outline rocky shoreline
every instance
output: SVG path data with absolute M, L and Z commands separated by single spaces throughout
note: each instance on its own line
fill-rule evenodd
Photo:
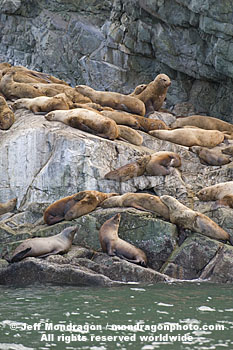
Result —
M 218 183 L 232 180 L 233 170 L 232 162 L 222 166 L 209 166 L 201 164 L 197 155 L 189 151 L 188 147 L 182 146 L 155 138 L 146 133 L 139 131 L 143 138 L 143 146 L 136 146 L 120 140 L 111 141 L 76 129 L 59 122 L 48 122 L 44 117 L 19 108 L 15 113 L 16 121 L 9 130 L 0 131 L 1 143 L 0 165 L 1 201 L 14 197 L 18 198 L 17 208 L 14 213 L 8 213 L 0 216 L 0 257 L 4 257 L 6 253 L 10 254 L 20 241 L 30 237 L 55 235 L 66 227 L 78 224 L 80 228 L 74 239 L 72 249 L 63 256 L 51 256 L 44 259 L 28 258 L 18 263 L 8 265 L 4 259 L 0 260 L 0 284 L 9 285 L 26 285 L 34 283 L 49 283 L 56 284 L 112 286 L 130 282 L 141 283 L 167 282 L 199 279 L 212 282 L 225 283 L 233 283 L 233 247 L 229 245 L 188 230 L 181 233 L 176 226 L 155 214 L 131 208 L 122 208 L 98 209 L 73 221 L 66 221 L 50 226 L 44 225 L 43 214 L 45 208 L 56 200 L 86 189 L 120 193 L 145 191 L 159 196 L 167 194 L 173 196 L 188 207 L 203 212 L 233 236 L 233 226 L 232 209 L 223 207 L 211 211 L 211 202 L 201 202 L 195 195 L 201 188 Z M 143 175 L 124 182 L 104 180 L 104 174 L 111 170 L 146 154 L 150 154 L 160 150 L 176 152 L 181 156 L 182 164 L 179 169 L 174 169 L 168 176 L 149 176 Z M 148 258 L 148 269 L 102 253 L 98 238 L 98 230 L 105 221 L 118 212 L 122 215 L 118 236 L 144 250 Z M 172 114 L 155 112 L 150 118 L 163 120 L 169 125 L 175 118 Z

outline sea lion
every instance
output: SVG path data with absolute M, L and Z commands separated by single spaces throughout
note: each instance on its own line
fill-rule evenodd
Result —
M 12 106 L 14 109 L 25 108 L 30 110 L 34 113 L 43 112 L 47 112 L 47 113 L 54 110 L 67 110 L 72 107 L 73 103 L 68 99 L 65 93 L 61 93 L 52 97 L 42 96 L 37 97 L 33 98 L 25 98 L 19 99 L 15 102 L 14 102 Z
M 142 91 L 144 91 L 148 84 L 141 84 L 137 86 L 136 86 L 134 90 L 130 95 L 131 96 L 139 95 Z
M 11 127 L 15 120 L 15 117 L 13 112 L 9 107 L 4 97 L 0 96 L 0 129 L 5 130 L 9 129 Z
M 175 224 L 185 229 L 189 229 L 192 231 L 197 232 L 204 235 L 214 239 L 220 239 L 218 240 L 229 241 L 233 246 L 233 238 L 213 221 L 208 217 L 203 214 L 193 210 L 187 207 L 182 204 L 176 199 L 168 195 L 160 196 L 161 201 L 168 207 L 169 211 L 170 221 Z
M 231 156 L 233 156 L 233 145 L 226 147 L 223 149 L 222 148 L 222 153 L 227 154 Z
M 147 258 L 145 253 L 141 249 L 137 248 L 131 244 L 119 238 L 118 233 L 119 226 L 121 217 L 122 216 L 118 213 L 104 223 L 101 227 L 99 231 L 99 238 L 100 242 L 103 252 L 104 252 L 111 256 L 117 256 L 127 261 L 146 267 L 147 265 Z
M 165 130 L 157 130 L 149 131 L 149 134 L 160 139 L 172 142 L 181 145 L 189 147 L 195 146 L 210 147 L 214 147 L 223 142 L 224 138 L 224 134 L 217 130 L 205 130 L 197 128 L 181 128 L 183 129 Z
M 152 130 L 167 130 L 169 129 L 165 122 L 161 121 L 163 120 L 152 119 L 140 116 L 136 116 L 135 119 L 139 122 L 139 126 L 142 131 L 148 132 Z
M 103 106 L 107 106 L 117 110 L 121 110 L 132 113 L 137 114 L 144 116 L 145 112 L 145 106 L 143 102 L 137 98 L 132 96 L 121 94 L 116 92 L 104 91 L 97 91 L 85 85 L 79 85 L 75 87 L 76 91 L 85 96 L 86 96 L 91 99 L 92 102 L 99 104 Z
M 211 209 L 216 209 L 220 207 L 228 207 L 233 209 L 233 194 L 230 194 L 225 196 L 221 199 L 220 199 L 214 203 Z
M 145 174 L 147 175 L 154 176 L 169 175 L 171 171 L 171 167 L 180 167 L 181 165 L 181 159 L 179 155 L 177 153 L 165 151 L 161 151 L 155 153 L 151 155 L 151 159 L 149 161 L 146 165 L 146 169 Z
M 9 212 L 13 211 L 15 209 L 17 202 L 17 198 L 14 198 L 6 202 L 2 203 L 0 203 L 0 215 L 2 215 Z
M 127 126 L 123 125 L 118 125 L 118 128 L 119 134 L 118 138 L 122 138 L 122 139 L 127 141 L 132 144 L 139 146 L 142 145 L 143 141 L 143 137 L 135 130 Z
M 226 196 L 230 194 L 233 194 L 233 181 L 230 181 L 226 182 L 220 183 L 210 186 L 206 187 L 201 190 L 196 194 L 199 199 L 203 201 L 213 201 L 221 199 Z
M 136 161 L 125 165 L 115 170 L 108 172 L 104 177 L 105 179 L 122 181 L 126 181 L 134 177 L 137 177 L 143 175 L 145 171 L 147 163 L 148 163 L 151 158 L 151 156 L 149 155 L 145 155 Z
M 230 162 L 230 158 L 222 153 L 220 149 L 210 149 L 203 147 L 198 146 L 194 146 L 190 148 L 190 151 L 197 154 L 200 159 L 201 163 L 207 165 L 216 166 L 220 166 L 226 164 L 227 164 Z
M 23 259 L 27 257 L 37 257 L 42 258 L 50 255 L 61 254 L 67 253 L 70 248 L 75 234 L 78 230 L 78 226 L 73 226 L 75 227 L 70 227 L 66 228 L 60 233 L 56 235 L 48 237 L 39 237 L 28 239 L 23 242 L 17 247 L 13 253 L 11 260 L 9 262 L 13 263 L 18 262 Z
M 156 76 L 156 77 L 153 81 L 148 84 L 145 88 L 143 87 L 141 92 L 140 93 L 136 93 L 135 97 L 136 97 L 141 100 L 145 104 L 146 108 L 146 113 L 147 115 L 152 112 L 160 110 L 165 100 L 168 88 L 171 84 L 170 78 L 165 74 L 160 74 Z
M 149 194 L 147 193 L 126 193 L 120 196 L 115 196 L 107 199 L 103 201 L 100 205 L 102 208 L 123 207 L 133 207 L 133 208 L 145 211 L 154 212 L 158 214 L 166 219 L 169 219 L 169 212 L 167 206 L 162 202 L 158 196 Z
M 83 103 L 90 102 L 91 100 L 77 92 L 74 88 L 64 84 L 59 84 L 53 83 L 49 84 L 45 83 L 19 83 L 14 81 L 14 77 L 17 72 L 9 72 L 5 74 L 2 78 L 0 82 L 0 88 L 4 95 L 9 99 L 29 98 L 33 98 L 41 96 L 45 96 L 52 97 L 56 95 L 61 93 L 65 93 L 69 99 L 73 102 Z
M 82 108 L 75 108 L 77 109 L 67 110 L 68 111 L 60 110 L 52 111 L 45 115 L 45 118 L 49 121 L 59 121 L 64 123 L 70 126 L 96 135 L 102 137 L 112 140 L 116 139 L 119 135 L 118 125 L 112 120 L 108 118 L 103 116 L 99 113 L 88 109 Z
M 229 123 L 213 117 L 208 116 L 196 115 L 190 115 L 192 116 L 176 118 L 176 121 L 171 124 L 171 128 L 178 128 L 186 126 L 195 126 L 203 129 L 210 130 L 218 130 L 223 132 L 225 131 L 229 133 L 233 133 L 233 125 Z
M 49 225 L 51 225 L 64 220 L 71 220 L 87 214 L 92 211 L 95 210 L 98 205 L 104 200 L 112 196 L 117 195 L 116 193 L 105 193 L 97 191 L 93 191 L 82 191 L 70 196 L 61 199 L 53 203 L 45 210 L 44 215 L 44 222 Z
M 9 72 L 15 72 L 14 79 L 16 82 L 23 83 L 48 83 L 46 84 L 52 83 L 68 85 L 65 81 L 59 79 L 49 74 L 44 73 L 31 70 L 23 66 L 13 66 L 9 65 L 11 66 L 5 66 L 2 71 L 3 75 Z M 1 65 L 0 68 L 1 70 Z
M 131 114 L 130 113 L 117 110 L 110 111 L 106 110 L 104 110 L 100 112 L 102 113 L 100 114 L 104 115 L 104 116 L 114 120 L 117 124 L 122 125 L 130 126 L 131 127 L 139 129 L 139 123 L 135 117 L 135 115 Z

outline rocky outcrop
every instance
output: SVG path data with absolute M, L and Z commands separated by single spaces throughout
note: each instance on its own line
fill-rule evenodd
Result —
M 229 0 L 219 2 L 194 0 L 190 2 L 186 0 L 105 0 L 100 2 L 86 1 L 31 1 L 23 0 L 19 1 L 3 0 L 0 6 L 0 37 L 1 49 L 0 60 L 22 65 L 53 74 L 73 84 L 87 84 L 97 89 L 117 91 L 128 93 L 132 91 L 136 85 L 149 82 L 159 73 L 166 73 L 172 80 L 172 86 L 168 89 L 167 106 L 179 105 L 179 112 L 188 113 L 193 111 L 218 117 L 228 121 L 232 119 L 233 97 L 232 92 L 233 66 L 232 55 L 233 41 L 232 37 L 233 29 L 232 21 L 233 5 Z
M 59 283 L 81 285 L 114 285 L 131 282 L 152 283 L 176 279 L 187 280 L 201 278 L 224 283 L 232 283 L 233 251 L 232 246 L 186 230 L 182 233 L 175 225 L 153 213 L 146 212 L 131 208 L 116 208 L 104 209 L 100 208 L 73 221 L 64 221 L 51 226 L 44 225 L 43 212 L 48 205 L 61 198 L 83 190 L 94 190 L 120 193 L 146 191 L 160 196 L 167 194 L 175 197 L 184 204 L 208 215 L 233 237 L 232 209 L 222 208 L 213 211 L 209 202 L 200 202 L 195 195 L 201 188 L 220 182 L 232 180 L 232 162 L 222 166 L 208 166 L 201 164 L 199 158 L 186 147 L 158 139 L 144 132 L 139 132 L 143 137 L 143 146 L 136 146 L 124 141 L 117 140 L 111 141 L 92 135 L 58 122 L 47 121 L 43 115 L 35 115 L 31 112 L 19 108 L 15 113 L 16 121 L 8 131 L 0 131 L 0 180 L 1 186 L 0 203 L 17 196 L 17 209 L 12 213 L 6 213 L 0 217 L 0 257 L 10 255 L 15 247 L 23 240 L 30 237 L 55 235 L 68 226 L 77 224 L 81 227 L 73 242 L 74 246 L 66 256 L 50 256 L 44 260 L 32 258 L 27 258 L 22 262 L 9 265 L 1 259 L 0 284 L 39 283 Z M 144 175 L 122 182 L 103 179 L 107 172 L 141 157 L 160 150 L 172 151 L 179 154 L 182 160 L 181 168 L 173 169 L 169 176 L 150 176 Z M 98 235 L 99 229 L 103 223 L 117 212 L 121 213 L 119 236 L 145 251 L 148 258 L 148 269 L 105 255 L 101 251 Z M 170 124 L 175 116 L 157 112 L 150 118 L 158 118 Z

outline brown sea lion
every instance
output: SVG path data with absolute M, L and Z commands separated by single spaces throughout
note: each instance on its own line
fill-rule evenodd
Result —
M 220 166 L 226 164 L 227 164 L 230 162 L 230 158 L 222 153 L 220 149 L 214 149 L 216 148 L 210 149 L 203 147 L 198 146 L 194 146 L 190 148 L 190 151 L 197 154 L 200 159 L 201 163 L 203 164 L 215 166 Z
M 37 97 L 33 98 L 25 98 L 19 99 L 11 106 L 15 109 L 24 108 L 31 110 L 34 113 L 43 112 L 47 112 L 47 113 L 54 110 L 67 110 L 73 106 L 73 104 L 67 97 L 65 93 L 61 93 L 52 97 L 42 96 Z
M 122 139 L 127 141 L 132 144 L 139 146 L 142 145 L 143 141 L 143 137 L 135 130 L 125 125 L 118 125 L 118 128 L 119 134 L 118 138 L 122 138 Z
M 100 112 L 102 113 L 101 114 L 114 120 L 117 124 L 122 125 L 130 126 L 131 127 L 139 129 L 139 123 L 135 117 L 136 116 L 127 112 L 116 110 L 111 111 L 105 110 L 104 110 Z
M 164 122 L 161 120 L 152 119 L 144 117 L 138 116 L 137 115 L 136 119 L 139 123 L 140 129 L 143 131 L 148 132 L 154 130 L 167 130 L 169 129 L 165 122 Z
M 78 230 L 78 226 L 73 226 L 75 227 L 70 227 L 66 228 L 60 233 L 56 235 L 48 237 L 39 237 L 28 239 L 23 242 L 17 247 L 13 253 L 11 260 L 9 262 L 13 263 L 18 262 L 27 257 L 37 257 L 42 258 L 50 255 L 61 254 L 67 253 L 70 248 L 75 234 Z
M 119 226 L 121 217 L 122 216 L 118 213 L 104 223 L 101 227 L 99 231 L 99 238 L 100 242 L 103 252 L 104 252 L 111 256 L 117 256 L 127 261 L 146 267 L 147 265 L 147 258 L 145 254 L 141 249 L 137 248 L 131 244 L 119 238 L 118 233 Z
M 97 112 L 88 109 L 80 108 L 65 111 L 63 110 L 58 110 L 50 112 L 44 117 L 49 121 L 59 121 L 64 123 L 70 126 L 96 135 L 102 137 L 112 140 L 118 138 L 119 132 L 117 124 L 112 120 L 108 118 L 101 115 Z
M 115 170 L 108 172 L 104 177 L 105 179 L 122 181 L 126 181 L 134 177 L 137 177 L 143 175 L 145 171 L 147 163 L 148 163 L 151 157 L 150 155 L 145 155 L 136 161 L 125 165 Z
M 226 196 L 230 194 L 233 194 L 233 181 L 230 181 L 226 182 L 220 183 L 210 186 L 206 187 L 201 190 L 196 194 L 199 199 L 203 201 L 213 201 L 221 199 Z
M 212 238 L 230 242 L 233 246 L 233 238 L 225 231 L 213 221 L 208 217 L 201 213 L 194 211 L 180 203 L 176 198 L 166 195 L 160 197 L 161 201 L 168 207 L 169 211 L 170 221 L 175 224 L 185 229 L 189 229 L 192 231 L 197 232 L 204 235 Z
M 133 208 L 145 211 L 154 212 L 158 214 L 166 219 L 169 219 L 169 212 L 167 206 L 161 202 L 160 198 L 157 196 L 146 193 L 126 193 L 122 195 L 109 198 L 103 201 L 100 205 L 102 208 L 123 207 L 133 207 Z
M 155 153 L 151 155 L 151 159 L 149 161 L 146 165 L 146 170 L 145 174 L 147 175 L 154 176 L 168 175 L 171 171 L 171 167 L 180 167 L 181 165 L 181 159 L 179 155 L 177 153 L 165 151 L 161 151 Z
M 176 121 L 171 124 L 172 129 L 173 128 L 179 128 L 185 126 L 195 126 L 203 129 L 210 130 L 218 130 L 223 132 L 225 131 L 229 133 L 233 133 L 233 124 L 220 120 L 220 119 L 208 116 L 196 115 L 192 115 L 192 116 L 177 118 Z
M 92 211 L 95 210 L 98 205 L 104 200 L 112 196 L 118 195 L 115 193 L 105 193 L 97 191 L 93 191 L 82 191 L 70 196 L 61 199 L 53 203 L 45 210 L 44 215 L 44 222 L 49 225 L 51 225 L 64 220 L 71 220 L 87 214 Z
M 224 138 L 224 134 L 217 130 L 205 130 L 197 128 L 181 128 L 183 129 L 165 130 L 154 130 L 149 132 L 149 134 L 160 139 L 172 142 L 181 145 L 189 147 L 195 146 L 210 147 L 214 147 L 223 142 Z
M 226 147 L 223 149 L 222 148 L 222 153 L 227 154 L 231 156 L 233 156 L 233 145 Z
M 44 73 L 31 70 L 23 66 L 11 66 L 10 64 L 10 66 L 3 68 L 2 73 L 3 75 L 9 72 L 15 72 L 14 79 L 16 82 L 23 83 L 48 83 L 46 84 L 52 83 L 68 85 L 65 81 L 59 79 L 49 74 Z M 0 68 L 1 70 L 1 65 Z
M 13 198 L 15 199 L 12 199 L 6 202 L 2 203 L 0 203 L 0 215 L 2 215 L 6 213 L 11 212 L 15 209 L 17 202 L 17 198 Z
M 146 88 L 142 87 L 142 90 L 139 94 L 138 91 L 140 91 L 140 88 L 136 87 L 136 94 L 131 95 L 143 101 L 146 107 L 146 114 L 148 114 L 152 112 L 160 110 L 165 100 L 168 88 L 171 84 L 170 78 L 165 74 L 160 74 L 156 76 L 156 78 L 145 87 Z
M 13 112 L 9 107 L 4 97 L 0 96 L 0 129 L 5 130 L 9 129 L 11 127 L 15 120 L 15 117 Z
M 3 93 L 8 99 L 29 98 L 33 98 L 41 96 L 45 96 L 52 97 L 56 95 L 61 93 L 65 93 L 69 99 L 73 102 L 85 103 L 86 102 L 91 102 L 91 100 L 77 92 L 75 89 L 69 86 L 62 84 L 50 83 L 52 84 L 40 83 L 19 83 L 14 81 L 14 77 L 17 72 L 9 72 L 5 74 L 2 78 L 0 82 L 0 88 Z
M 107 106 L 113 108 L 117 110 L 122 110 L 131 113 L 138 114 L 144 116 L 145 112 L 145 106 L 143 102 L 137 98 L 132 96 L 121 94 L 116 92 L 104 91 L 97 91 L 85 85 L 79 85 L 74 88 L 79 92 L 79 93 L 90 98 L 92 102 L 99 104 L 103 106 Z

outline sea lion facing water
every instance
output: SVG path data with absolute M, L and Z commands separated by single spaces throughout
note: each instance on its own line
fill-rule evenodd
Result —
M 44 222 L 49 225 L 54 224 L 63 220 L 71 220 L 77 218 L 90 212 L 96 209 L 99 204 L 106 199 L 112 196 L 119 195 L 116 193 L 105 193 L 97 191 L 93 191 L 89 190 L 90 191 L 82 191 L 70 196 L 61 199 L 53 203 L 45 210 L 44 215 Z
M 168 195 L 160 196 L 161 201 L 168 207 L 169 211 L 170 221 L 175 224 L 185 229 L 189 229 L 192 231 L 197 232 L 204 235 L 214 239 L 220 239 L 218 240 L 229 241 L 233 246 L 233 238 L 225 231 L 213 221 L 208 217 L 203 214 L 193 210 L 187 207 L 182 204 L 176 199 Z
M 214 147 L 223 142 L 224 138 L 224 134 L 217 130 L 205 130 L 197 128 L 181 128 L 183 129 L 165 130 L 154 130 L 149 132 L 149 134 L 163 140 L 169 141 L 177 144 L 189 147 L 196 146 L 210 147 Z
M 18 262 L 23 259 L 27 257 L 40 257 L 38 258 L 46 257 L 50 255 L 61 254 L 68 252 L 72 244 L 73 239 L 75 234 L 78 230 L 78 226 L 73 226 L 75 227 L 70 227 L 66 228 L 60 233 L 54 236 L 46 237 L 39 237 L 28 239 L 21 243 L 15 250 L 10 261 L 11 263 Z
M 121 110 L 132 113 L 138 114 L 144 116 L 145 112 L 145 106 L 143 102 L 139 99 L 135 97 L 118 93 L 117 92 L 103 91 L 97 91 L 88 86 L 84 85 L 79 85 L 74 88 L 79 92 L 79 93 L 91 99 L 92 102 L 105 106 L 111 107 L 117 110 Z
M 158 214 L 166 219 L 169 219 L 169 212 L 167 206 L 162 202 L 158 196 L 149 194 L 147 193 L 126 193 L 122 195 L 109 198 L 103 201 L 100 205 L 102 208 L 123 207 L 132 207 L 140 210 L 154 212 Z
M 0 215 L 2 215 L 9 212 L 13 211 L 15 209 L 17 201 L 17 198 L 14 198 L 6 202 L 2 203 L 0 203 Z
M 138 264 L 145 267 L 147 266 L 147 258 L 145 254 L 142 250 L 123 240 L 118 237 L 118 231 L 121 217 L 122 216 L 118 213 L 104 223 L 101 227 L 99 231 L 99 238 L 102 249 L 106 253 L 111 256 L 117 256 L 123 259 L 133 263 Z
M 13 112 L 9 107 L 4 97 L 0 96 L 0 129 L 4 130 L 8 130 L 11 127 L 15 120 L 15 117 Z

